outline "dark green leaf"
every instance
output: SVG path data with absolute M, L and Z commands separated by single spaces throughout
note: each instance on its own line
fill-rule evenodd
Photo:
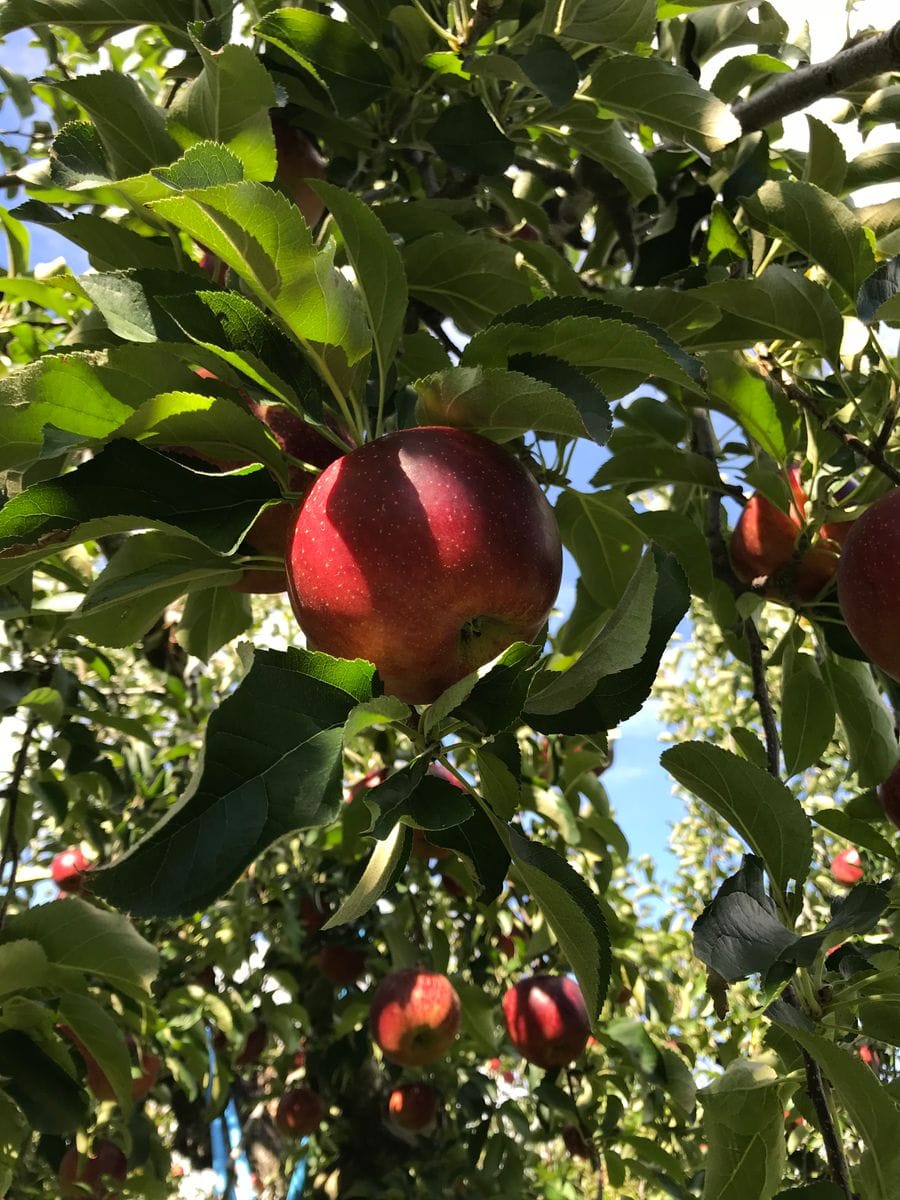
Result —
M 588 375 L 560 359 L 547 355 L 514 355 L 509 361 L 509 369 L 537 379 L 570 399 L 578 411 L 586 431 L 597 444 L 606 445 L 612 429 L 612 418 L 609 404 L 602 392 Z
M 447 107 L 430 130 L 429 139 L 437 154 L 455 167 L 482 175 L 500 175 L 513 163 L 514 145 L 502 132 L 494 122 L 479 99 L 473 97 Z
M 739 872 L 727 879 L 697 920 L 693 928 L 694 952 L 701 961 L 728 982 L 740 980 L 757 973 L 766 973 L 785 950 L 796 942 L 796 935 L 786 928 L 777 917 L 775 906 L 766 893 L 761 860 L 752 855 L 747 855 Z
M 864 323 L 871 324 L 878 319 L 876 314 L 882 305 L 900 292 L 900 255 L 883 264 L 866 279 L 860 288 L 856 301 L 857 314 Z
M 18 1029 L 0 1032 L 0 1076 L 4 1077 L 4 1088 L 24 1112 L 32 1128 L 42 1133 L 60 1135 L 70 1134 L 83 1127 L 88 1118 L 88 1108 L 85 1095 L 74 1079 L 33 1041 Z
M 785 683 L 782 701 L 782 730 L 784 759 L 788 775 L 793 775 L 811 766 L 826 750 L 834 733 L 835 711 L 833 701 L 819 674 L 807 668 L 793 672 Z
M 419 396 L 415 416 L 420 424 L 449 425 L 476 431 L 497 441 L 510 441 L 531 429 L 572 438 L 582 436 L 587 432 L 576 407 L 566 395 L 546 383 L 512 371 L 457 366 L 418 381 L 415 386 Z
M 547 97 L 555 108 L 561 108 L 571 100 L 579 84 L 579 70 L 577 64 L 556 39 L 539 33 L 534 39 L 524 54 L 519 57 L 519 63 L 534 86 Z
M 756 1200 L 771 1200 L 781 1185 L 786 1163 L 786 1148 L 784 1132 L 784 1105 L 794 1085 L 781 1080 L 771 1065 L 738 1058 L 730 1063 L 725 1072 L 699 1093 L 704 1109 L 703 1133 L 709 1138 L 704 1195 L 717 1200 L 744 1200 L 751 1195 Z
M 188 653 L 206 661 L 220 648 L 248 629 L 252 623 L 252 612 L 249 596 L 223 587 L 215 587 L 192 593 L 188 596 L 179 624 L 177 639 Z

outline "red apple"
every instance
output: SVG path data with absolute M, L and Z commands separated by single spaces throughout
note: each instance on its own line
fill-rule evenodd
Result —
M 82 1200 L 112 1200 L 119 1192 L 118 1187 L 107 1187 L 103 1180 L 124 1181 L 127 1174 L 127 1160 L 121 1149 L 109 1140 L 97 1139 L 93 1144 L 93 1153 L 87 1157 L 81 1156 L 74 1145 L 67 1149 L 60 1162 L 58 1176 L 63 1200 L 78 1198 Z
M 388 768 L 380 768 L 380 769 L 369 772 L 350 787 L 346 797 L 346 802 L 350 803 L 356 799 L 366 791 L 376 787 L 386 779 L 390 773 Z
M 858 1047 L 857 1054 L 861 1061 L 871 1068 L 873 1071 L 877 1071 L 880 1065 L 881 1059 L 878 1051 L 869 1045 L 864 1043 Z
M 78 846 L 59 853 L 54 856 L 51 865 L 51 876 L 61 891 L 69 893 L 79 893 L 83 887 L 85 873 L 90 870 L 91 864 Z
M 418 968 L 393 971 L 380 982 L 373 996 L 370 1012 L 370 1022 L 373 1039 L 388 1059 L 403 1066 L 423 1066 L 443 1056 L 457 1038 L 460 1024 L 460 1002 L 454 987 L 445 975 Z
M 257 1062 L 265 1048 L 268 1036 L 268 1026 L 263 1022 L 258 1022 L 250 1032 L 241 1051 L 234 1061 L 239 1067 Z
M 299 910 L 301 922 L 309 935 L 315 935 L 320 931 L 328 919 L 328 913 L 322 910 L 313 896 L 305 893 L 300 899 Z
M 562 1131 L 562 1139 L 569 1154 L 576 1158 L 590 1160 L 590 1150 L 580 1130 L 573 1124 L 567 1124 Z
M 498 950 L 503 958 L 510 958 L 514 956 L 516 952 L 516 948 L 515 941 L 511 935 L 501 933 L 497 939 Z
M 309 1087 L 297 1087 L 284 1093 L 278 1103 L 275 1118 L 276 1125 L 283 1134 L 298 1137 L 305 1137 L 315 1132 L 321 1124 L 325 1111 L 321 1097 Z
M 508 1034 L 516 1049 L 530 1062 L 545 1068 L 564 1066 L 572 1062 L 584 1051 L 590 1032 L 588 1013 L 578 983 L 566 976 L 550 976 L 544 975 L 522 980 L 508 990 L 503 999 L 503 1008 Z
M 199 263 L 200 268 L 206 273 L 208 277 L 221 286 L 225 287 L 228 268 L 227 264 L 207 250 L 203 248 Z
M 888 777 L 881 785 L 878 791 L 878 796 L 886 816 L 896 826 L 900 829 L 900 763 L 898 763 Z
M 530 641 L 543 626 L 558 591 L 561 574 L 561 542 L 553 512 L 530 473 L 502 447 L 475 434 L 446 426 L 404 429 L 354 450 L 326 468 L 306 496 L 296 523 L 290 552 L 289 577 L 293 608 L 311 646 L 340 657 L 369 659 L 378 667 L 387 691 L 411 703 L 426 703 L 516 640 Z
M 324 212 L 324 203 L 305 181 L 309 179 L 324 179 L 326 164 L 307 135 L 301 130 L 291 125 L 282 114 L 275 112 L 272 117 L 272 125 L 275 138 L 277 159 L 277 181 L 293 199 L 310 228 L 316 227 Z
M 323 947 L 318 956 L 319 970 L 328 981 L 340 987 L 347 987 L 357 981 L 365 971 L 366 953 L 362 946 L 349 946 L 337 944 L 328 944 Z
M 436 1120 L 439 1097 L 436 1089 L 429 1084 L 420 1082 L 405 1083 L 394 1089 L 389 1096 L 388 1109 L 392 1123 L 403 1130 L 410 1132 L 422 1132 L 433 1128 Z
M 424 831 L 417 827 L 413 829 L 411 856 L 424 861 L 431 860 L 441 861 L 445 859 L 452 853 L 449 849 L 435 845 L 428 838 Z
M 900 626 L 900 489 L 895 489 L 878 500 L 854 522 L 843 546 L 838 573 L 838 598 L 842 614 L 850 632 L 869 659 L 895 680 L 900 681 L 900 638 L 896 635 Z
M 848 886 L 853 885 L 863 878 L 864 873 L 859 853 L 856 848 L 850 848 L 840 852 L 832 859 L 830 868 L 833 879 L 837 882 Z
M 442 886 L 447 893 L 457 899 L 464 899 L 468 894 L 463 886 L 450 875 L 442 873 L 440 877 Z
M 114 1101 L 116 1097 L 115 1092 L 107 1076 L 94 1056 L 71 1028 L 65 1025 L 59 1025 L 60 1031 L 73 1042 L 84 1061 L 87 1086 L 98 1101 Z M 147 1096 L 155 1084 L 162 1066 L 162 1060 L 154 1053 L 145 1050 L 141 1052 L 139 1063 L 140 1074 L 132 1079 L 131 1090 L 132 1100 L 139 1102 Z M 129 1034 L 127 1040 L 129 1048 L 133 1053 L 135 1040 Z

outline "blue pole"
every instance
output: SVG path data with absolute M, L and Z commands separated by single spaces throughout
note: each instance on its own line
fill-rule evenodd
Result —
M 305 1155 L 296 1165 L 290 1182 L 289 1189 L 286 1200 L 300 1200 L 305 1189 L 305 1185 L 307 1176 L 308 1160 Z M 303 1138 L 300 1143 L 301 1150 L 307 1145 L 307 1139 Z

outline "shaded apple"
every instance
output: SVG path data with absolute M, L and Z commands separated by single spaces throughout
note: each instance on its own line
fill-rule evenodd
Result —
M 370 1012 L 370 1025 L 373 1039 L 388 1059 L 403 1066 L 423 1066 L 443 1056 L 449 1049 L 458 1035 L 460 1023 L 460 1002 L 454 987 L 445 975 L 418 968 L 393 971 L 380 982 L 373 996 Z
M 364 445 L 329 465 L 314 483 L 299 512 L 290 552 L 289 579 L 293 609 L 311 647 L 339 657 L 368 659 L 378 667 L 387 692 L 413 703 L 429 703 L 450 685 L 518 640 L 530 641 L 543 626 L 558 591 L 561 574 L 561 541 L 553 512 L 532 476 L 506 449 L 476 434 L 447 426 L 404 429 Z
M 122 1150 L 110 1140 L 98 1139 L 93 1142 L 92 1153 L 88 1156 L 82 1156 L 74 1145 L 68 1148 L 61 1159 L 58 1171 L 61 1197 L 65 1200 L 74 1200 L 79 1197 L 83 1200 L 112 1200 L 120 1192 L 117 1186 L 109 1187 L 107 1181 L 123 1182 L 127 1174 L 127 1160 Z
M 590 1150 L 581 1132 L 575 1124 L 568 1124 L 563 1128 L 561 1136 L 567 1152 L 574 1157 L 586 1160 L 590 1160 Z
M 366 952 L 362 946 L 350 946 L 338 944 L 324 945 L 318 956 L 319 970 L 328 981 L 340 987 L 348 987 L 359 979 L 365 971 L 366 963 Z
M 838 598 L 841 611 L 850 633 L 870 660 L 895 680 L 900 681 L 900 554 L 900 489 L 895 489 L 882 497 L 854 522 L 844 542 L 838 573 Z
M 349 789 L 345 798 L 346 802 L 350 803 L 370 789 L 377 787 L 387 778 L 390 773 L 388 768 L 384 767 L 370 772 L 354 783 Z
M 263 1022 L 258 1022 L 250 1032 L 241 1051 L 235 1059 L 236 1065 L 242 1066 L 254 1063 L 259 1059 L 265 1048 L 268 1037 L 268 1026 Z
M 83 888 L 85 874 L 90 870 L 91 864 L 79 847 L 73 847 L 55 855 L 51 863 L 51 877 L 61 891 L 74 894 L 80 892 Z
M 438 1093 L 432 1085 L 421 1082 L 410 1082 L 395 1088 L 390 1094 L 388 1102 L 388 1110 L 392 1124 L 408 1132 L 421 1132 L 429 1130 L 435 1126 L 439 1097 Z
M 276 1110 L 275 1121 L 278 1128 L 283 1134 L 295 1137 L 303 1137 L 314 1133 L 321 1124 L 325 1113 L 323 1101 L 315 1091 L 307 1087 L 297 1087 L 286 1091 L 280 1099 Z
M 577 983 L 568 976 L 532 976 L 520 981 L 507 991 L 503 999 L 503 1011 L 510 1040 L 523 1057 L 538 1066 L 548 1068 L 563 1066 L 572 1062 L 584 1051 L 590 1032 L 590 1022 L 581 991 Z
M 900 828 L 900 763 L 898 763 L 887 778 L 878 789 L 878 797 L 886 816 L 896 827 Z
M 299 908 L 299 913 L 301 921 L 308 934 L 315 935 L 320 931 L 328 919 L 328 914 L 319 905 L 316 899 L 310 894 L 305 894 L 300 897 Z
M 285 115 L 276 110 L 272 114 L 272 126 L 276 144 L 277 166 L 276 181 L 292 199 L 299 209 L 309 227 L 314 229 L 325 211 L 325 204 L 307 183 L 308 179 L 324 180 L 326 164 L 306 133 L 289 122 Z
M 83 1042 L 69 1026 L 61 1025 L 59 1030 L 73 1042 L 85 1065 L 85 1075 L 87 1086 L 97 1100 L 102 1102 L 116 1100 L 115 1092 L 107 1076 L 94 1056 Z M 139 1074 L 132 1076 L 131 1091 L 132 1099 L 137 1103 L 143 1100 L 150 1092 L 157 1081 L 162 1065 L 161 1057 L 150 1051 L 142 1049 L 138 1062 Z M 129 1034 L 126 1039 L 130 1053 L 134 1054 L 135 1046 L 135 1039 Z
M 854 885 L 862 879 L 864 873 L 861 863 L 861 858 L 857 849 L 852 847 L 838 853 L 831 861 L 830 869 L 833 879 L 837 882 L 844 885 Z

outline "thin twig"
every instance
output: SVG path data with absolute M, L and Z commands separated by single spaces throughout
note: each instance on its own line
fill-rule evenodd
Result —
M 734 105 L 732 110 L 745 133 L 765 128 L 788 114 L 802 110 L 823 97 L 835 95 L 857 84 L 900 67 L 900 21 L 889 30 L 863 39 L 841 50 L 826 62 L 801 67 L 788 74 L 784 74 L 746 99 Z
M 460 49 L 476 44 L 493 23 L 503 6 L 503 0 L 476 0 L 474 16 L 462 40 L 459 44 Z
M 0 929 L 2 929 L 10 900 L 15 890 L 20 850 L 15 830 L 21 786 L 27 765 L 28 753 L 40 718 L 34 714 L 27 722 L 19 748 L 16 755 L 10 780 L 3 793 L 7 804 L 6 817 L 6 827 L 0 859 L 0 879 L 7 863 L 11 863 L 11 870 L 9 882 L 0 902 Z
M 758 630 L 752 618 L 747 618 L 744 624 L 744 632 L 750 651 L 750 662 L 754 697 L 760 710 L 766 743 L 767 769 L 774 778 L 780 779 L 780 742 L 777 722 L 772 705 L 765 674 L 763 655 L 764 647 Z

